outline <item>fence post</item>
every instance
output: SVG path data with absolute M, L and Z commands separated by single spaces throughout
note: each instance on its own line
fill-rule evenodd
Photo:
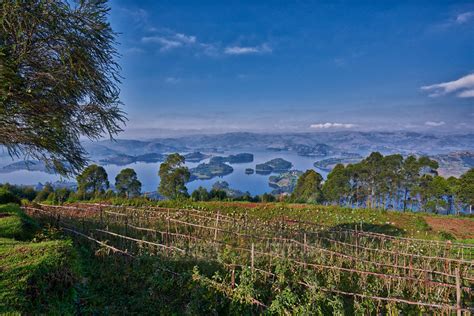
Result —
M 456 299 L 457 303 L 456 308 L 457 312 L 457 316 L 461 316 L 462 314 L 461 307 L 462 309 L 461 292 L 461 280 L 459 268 L 455 268 L 456 280 Z
M 215 224 L 215 227 L 214 240 L 217 240 L 218 229 L 219 221 L 219 212 L 218 210 Z
M 251 263 L 252 273 L 254 270 L 254 243 L 252 243 L 251 248 Z

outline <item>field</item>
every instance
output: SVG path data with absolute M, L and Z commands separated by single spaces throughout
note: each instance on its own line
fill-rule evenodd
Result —
M 262 313 L 277 314 L 392 314 L 468 312 L 472 310 L 474 278 L 474 245 L 461 240 L 472 238 L 472 218 L 442 217 L 447 221 L 465 225 L 460 236 L 436 226 L 437 217 L 366 210 L 358 210 L 302 205 L 231 203 L 174 203 L 157 205 L 128 206 L 92 203 L 63 206 L 35 205 L 23 207 L 28 214 L 44 223 L 56 226 L 75 238 L 80 245 L 94 245 L 95 255 L 120 258 L 119 264 L 109 264 L 108 269 L 124 269 L 123 259 L 134 267 L 122 277 L 127 281 L 121 281 L 102 265 L 102 275 L 96 273 L 97 282 L 91 282 L 91 292 L 101 290 L 93 284 L 100 283 L 100 278 L 108 277 L 114 283 L 132 286 L 137 293 L 128 295 L 146 297 L 138 302 L 160 301 L 162 311 L 183 313 L 252 314 Z M 138 306 L 121 302 L 118 306 L 131 312 L 144 310 Z M 154 279 L 135 275 L 140 268 L 154 275 Z M 96 301 L 91 304 L 113 308 L 105 302 Z M 115 297 L 117 302 L 123 292 L 116 290 Z

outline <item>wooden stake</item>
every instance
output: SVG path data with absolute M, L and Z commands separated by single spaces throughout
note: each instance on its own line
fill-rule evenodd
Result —
M 217 240 L 218 229 L 219 221 L 219 212 L 217 212 L 216 222 L 215 223 L 215 227 L 214 240 Z
M 462 309 L 461 292 L 461 281 L 459 268 L 457 268 L 455 269 L 456 279 L 456 296 L 457 306 L 456 304 L 457 312 L 457 316 L 461 316 L 462 314 L 461 307 Z
M 254 269 L 254 243 L 252 243 L 251 248 L 251 266 L 253 272 Z

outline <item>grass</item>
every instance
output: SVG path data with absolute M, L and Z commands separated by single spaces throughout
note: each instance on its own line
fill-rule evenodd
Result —
M 441 218 L 447 222 L 458 220 L 466 221 L 470 226 L 474 227 L 474 217 L 452 215 L 448 216 L 423 213 L 391 211 L 376 209 L 357 209 L 334 206 L 326 206 L 310 204 L 268 203 L 230 202 L 213 201 L 207 202 L 192 202 L 188 200 L 172 201 L 146 202 L 149 204 L 167 207 L 192 208 L 227 214 L 246 214 L 267 220 L 292 219 L 312 222 L 331 227 L 341 226 L 353 228 L 362 224 L 364 230 L 393 235 L 424 239 L 437 240 L 456 239 L 442 229 L 434 229 L 427 223 L 426 218 Z M 128 201 L 119 199 L 114 203 L 134 203 L 139 205 L 140 201 Z M 474 238 L 474 229 L 467 231 L 468 238 Z
M 39 225 L 33 220 L 24 214 L 21 210 L 17 204 L 7 204 L 5 205 L 0 205 L 0 237 L 17 239 L 18 240 L 27 240 L 32 238 L 39 229 Z
M 74 286 L 77 280 L 78 268 L 74 247 L 70 240 L 48 240 L 36 242 L 37 238 L 31 239 L 34 241 L 25 241 L 28 237 L 33 238 L 39 227 L 37 223 L 22 212 L 18 205 L 12 204 L 0 206 L 0 213 L 5 215 L 0 220 L 0 314 L 71 314 L 75 310 L 74 301 L 75 291 Z M 45 234 L 36 236 L 45 238 Z

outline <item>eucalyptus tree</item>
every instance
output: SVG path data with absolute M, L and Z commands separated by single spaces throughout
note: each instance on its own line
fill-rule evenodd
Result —
M 104 168 L 95 164 L 92 164 L 85 168 L 83 172 L 79 175 L 76 178 L 78 186 L 78 194 L 84 198 L 91 196 L 96 197 L 105 192 L 109 187 L 108 176 Z
M 404 212 L 407 208 L 408 197 L 413 201 L 417 197 L 413 194 L 409 194 L 414 192 L 419 184 L 420 179 L 423 174 L 430 173 L 434 173 L 438 167 L 438 163 L 436 161 L 432 160 L 427 157 L 421 157 L 417 159 L 416 157 L 411 155 L 406 158 L 403 162 L 401 170 L 401 188 L 403 191 L 403 210 Z
M 346 203 L 350 203 L 350 198 L 349 194 L 351 189 L 350 180 L 347 169 L 345 168 L 343 164 L 337 164 L 333 169 L 328 175 L 326 180 L 322 188 L 323 195 L 326 202 L 338 204 Z
M 303 173 L 298 179 L 297 183 L 293 192 L 291 196 L 291 199 L 296 202 L 311 203 L 322 202 L 322 185 L 323 177 L 318 173 L 311 169 Z
M 188 168 L 184 165 L 185 161 L 185 157 L 176 153 L 174 154 L 170 154 L 164 162 L 160 165 L 159 174 L 160 180 L 160 184 L 158 190 L 160 194 L 171 199 L 176 199 L 188 196 L 186 185 L 190 178 L 190 173 Z
M 115 177 L 115 188 L 119 195 L 124 196 L 128 198 L 140 195 L 142 185 L 138 178 L 136 173 L 134 169 L 130 168 L 126 168 L 121 170 L 119 174 Z
M 119 66 L 116 60 L 118 55 L 115 46 L 116 35 L 107 20 L 109 9 L 105 0 L 82 0 L 77 2 L 64 0 L 1 0 L 0 5 L 0 145 L 5 146 L 11 156 L 36 158 L 45 161 L 47 166 L 63 174 L 70 175 L 79 171 L 87 164 L 86 153 L 80 142 L 80 138 L 97 139 L 105 135 L 111 137 L 121 131 L 125 117 L 119 106 Z
M 469 208 L 469 212 L 472 213 L 472 208 L 474 204 L 474 168 L 472 168 L 469 170 L 460 177 L 459 182 L 459 188 L 457 194 L 460 201 Z

